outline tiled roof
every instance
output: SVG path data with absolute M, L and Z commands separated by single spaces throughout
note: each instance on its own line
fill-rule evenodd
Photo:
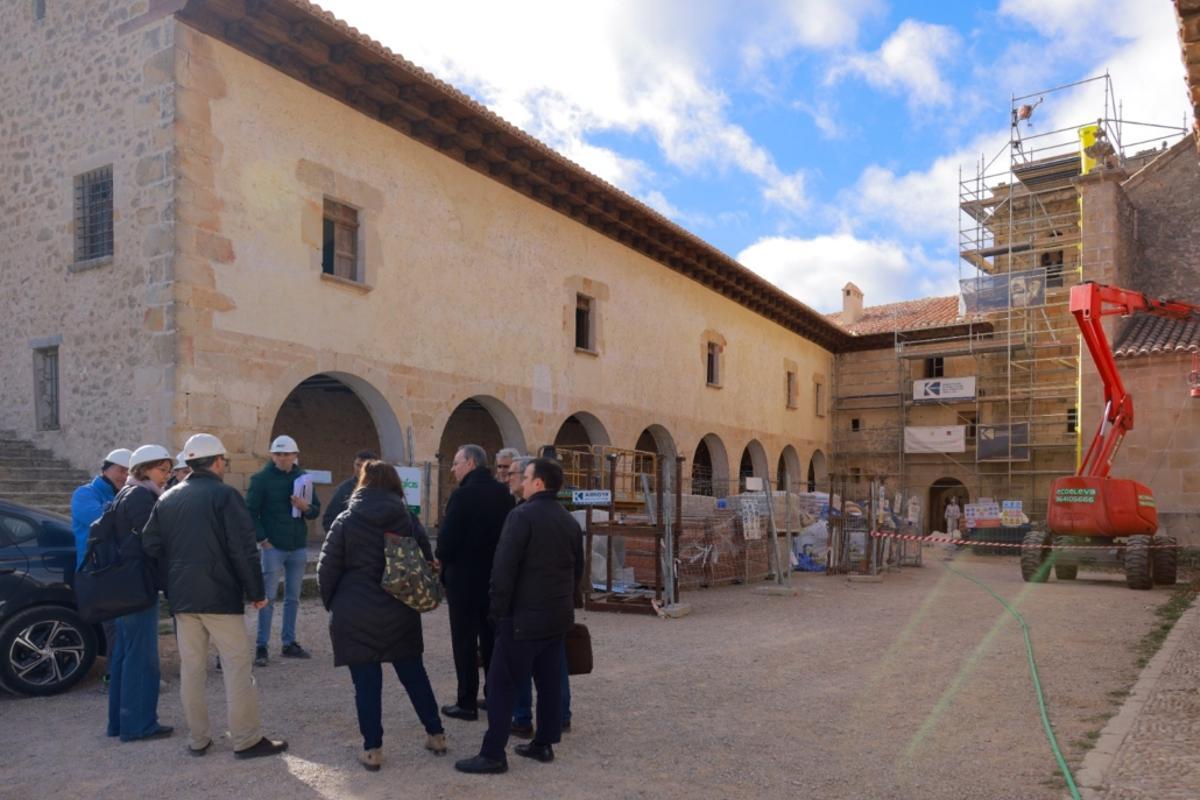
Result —
M 1194 314 L 1183 320 L 1176 320 L 1143 313 L 1135 315 L 1125 321 L 1117 337 L 1113 352 L 1119 358 L 1158 354 L 1193 353 L 1200 351 L 1200 315 Z
M 898 331 L 907 331 L 958 324 L 963 321 L 959 314 L 959 295 L 943 297 L 924 298 L 865 308 L 861 319 L 850 325 L 842 323 L 842 311 L 827 315 L 830 320 L 855 336 Z

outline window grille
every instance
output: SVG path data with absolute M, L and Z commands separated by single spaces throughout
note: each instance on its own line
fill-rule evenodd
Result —
M 75 260 L 80 262 L 113 256 L 113 174 L 111 165 L 79 175 L 75 179 Z
M 577 303 L 575 313 L 575 346 L 580 349 L 593 350 L 592 333 L 592 299 L 582 294 L 577 294 Z
M 35 349 L 34 357 L 35 412 L 38 430 L 59 430 L 59 388 L 58 347 Z

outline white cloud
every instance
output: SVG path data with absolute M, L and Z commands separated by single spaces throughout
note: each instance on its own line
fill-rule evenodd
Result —
M 761 239 L 738 254 L 737 260 L 803 302 L 824 313 L 841 310 L 841 289 L 851 280 L 863 290 L 865 303 L 872 306 L 920 296 L 953 294 L 956 290 L 957 271 L 951 264 L 930 259 L 921 248 L 909 246 L 890 240 L 865 240 L 843 233 L 812 238 L 770 237 Z
M 728 98 L 712 84 L 717 55 L 731 50 L 730 36 L 752 39 L 780 20 L 770 38 L 772 52 L 794 46 L 831 46 L 853 40 L 860 16 L 878 7 L 880 0 L 846 0 L 830 10 L 822 0 L 794 0 L 784 6 L 770 0 L 755 0 L 749 9 L 733 4 L 699 5 L 677 0 L 649 4 L 628 0 L 592 4 L 554 3 L 546 0 L 472 5 L 469 24 L 463 24 L 463 11 L 457 4 L 394 4 L 341 0 L 320 0 L 324 6 L 443 79 L 473 92 L 498 113 L 629 192 L 645 193 L 646 165 L 589 141 L 596 134 L 650 135 L 669 165 L 689 174 L 735 170 L 754 177 L 764 203 L 794 212 L 808 207 L 804 175 L 781 170 L 771 153 L 728 117 Z
M 866 18 L 881 14 L 885 7 L 882 0 L 841 0 L 833 4 L 827 0 L 766 0 L 744 6 L 738 16 L 749 23 L 751 35 L 746 36 L 742 52 L 743 61 L 752 69 L 760 67 L 764 62 L 778 58 L 798 48 L 823 50 L 854 45 L 861 22 Z
M 948 105 L 953 98 L 952 85 L 942 76 L 942 68 L 952 57 L 960 44 L 960 36 L 951 28 L 906 18 L 876 52 L 867 54 L 859 53 L 850 55 L 830 70 L 827 82 L 835 82 L 847 74 L 856 74 L 876 88 L 906 94 L 910 106 L 914 108 Z

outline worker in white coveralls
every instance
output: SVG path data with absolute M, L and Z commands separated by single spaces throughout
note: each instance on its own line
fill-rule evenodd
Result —
M 947 535 L 954 537 L 959 535 L 958 521 L 961 516 L 961 510 L 956 497 L 951 497 L 946 506 L 944 513 Z

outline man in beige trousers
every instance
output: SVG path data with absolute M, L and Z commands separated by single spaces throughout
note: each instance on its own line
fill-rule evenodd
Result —
M 260 559 L 255 540 L 255 527 L 240 493 L 223 483 L 227 462 L 224 446 L 216 436 L 196 433 L 185 445 L 183 457 L 192 471 L 187 480 L 162 494 L 141 534 L 143 551 L 158 562 L 160 579 L 175 619 L 181 666 L 181 698 L 190 733 L 189 754 L 205 756 L 213 743 L 204 691 L 209 640 L 215 643 L 221 660 L 234 753 L 239 759 L 275 755 L 287 749 L 287 743 L 262 736 L 257 692 L 252 676 L 251 643 L 244 623 L 244 605 L 247 600 L 257 609 L 266 604 Z

